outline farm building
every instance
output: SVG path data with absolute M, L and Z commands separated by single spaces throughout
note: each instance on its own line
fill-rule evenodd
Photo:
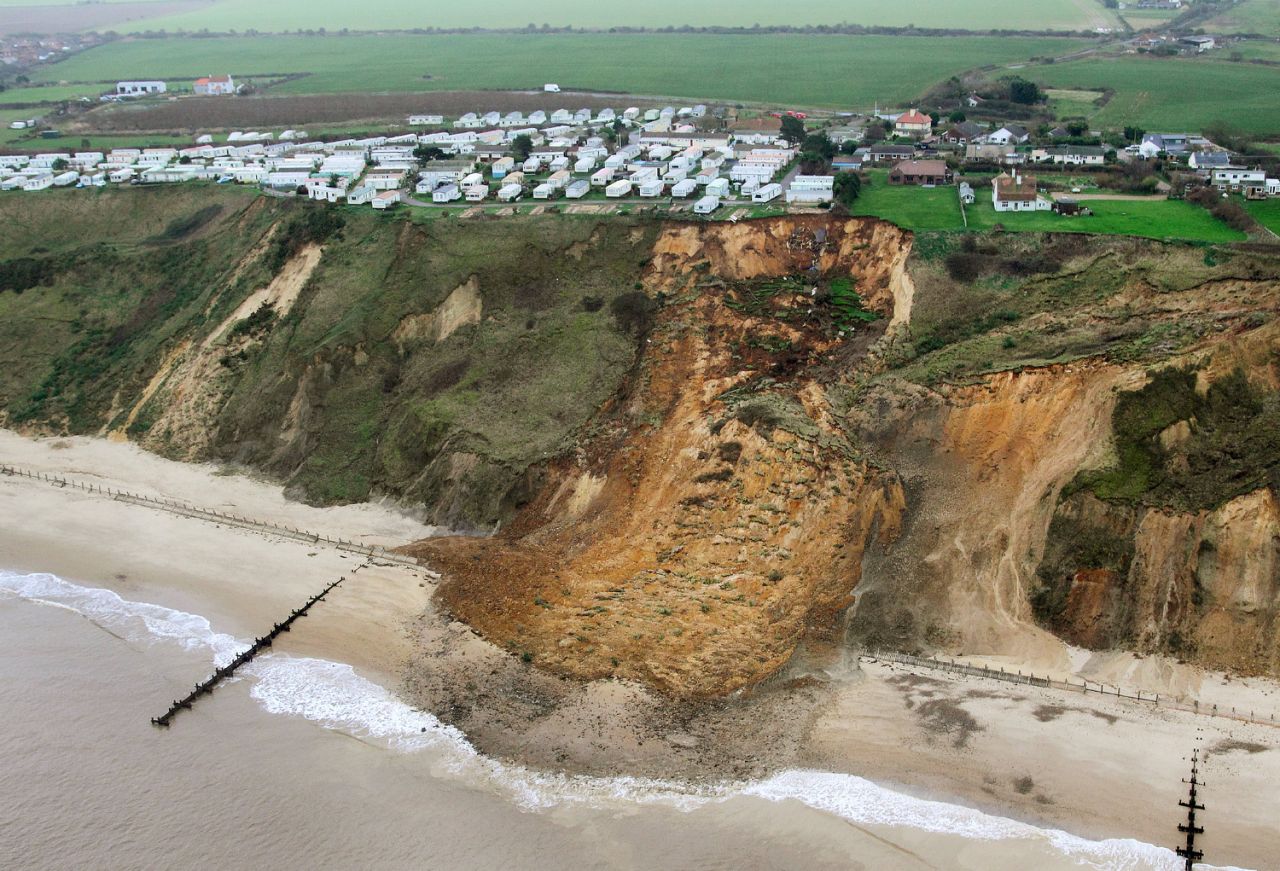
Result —
M 1090 209 L 1084 206 L 1077 200 L 1063 197 L 1052 204 L 1052 211 L 1057 214 L 1066 216 L 1089 215 L 1094 214 Z
M 141 96 L 151 94 L 164 94 L 167 90 L 166 82 L 160 81 L 119 81 L 116 86 L 116 95 L 121 96 Z
M 895 185 L 935 186 L 949 184 L 951 180 L 951 173 L 944 160 L 909 160 L 897 164 L 890 172 L 888 176 L 889 183 Z
M 213 96 L 234 94 L 236 90 L 232 77 L 228 75 L 203 77 L 196 80 L 193 87 L 194 92 L 198 95 Z
M 1039 195 L 1037 189 L 1037 179 L 1033 176 L 1025 176 L 1019 173 L 1014 175 L 1002 172 L 992 182 L 992 197 L 995 210 L 1001 212 L 1050 210 L 1051 203 Z

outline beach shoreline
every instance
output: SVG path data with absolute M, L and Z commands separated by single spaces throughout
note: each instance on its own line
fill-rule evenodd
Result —
M 428 571 L 365 563 L 356 555 L 22 479 L 0 476 L 0 568 L 49 572 L 75 583 L 111 589 L 123 597 L 203 615 L 216 627 L 246 639 L 261 633 L 338 576 L 350 578 L 276 647 L 279 652 L 343 662 L 465 732 L 477 751 L 541 770 L 604 776 L 662 776 L 706 782 L 759 778 L 792 768 L 852 774 L 916 797 L 950 802 L 1092 839 L 1127 838 L 1167 846 L 1175 844 L 1185 758 L 1195 746 L 1209 752 L 1214 804 L 1206 820 L 1205 848 L 1213 864 L 1263 868 L 1280 849 L 1269 815 L 1280 773 L 1280 729 L 1142 706 L 1125 701 L 819 655 L 738 698 L 701 703 L 672 702 L 634 685 L 606 682 L 582 685 L 549 676 L 432 610 L 433 579 Z M 0 461 L 333 534 L 393 546 L 435 531 L 385 507 L 361 506 L 320 509 L 288 502 L 278 487 L 205 467 L 168 462 L 130 446 L 89 439 L 28 439 L 0 430 Z M 1204 679 L 1217 698 L 1251 704 L 1276 698 L 1274 682 Z

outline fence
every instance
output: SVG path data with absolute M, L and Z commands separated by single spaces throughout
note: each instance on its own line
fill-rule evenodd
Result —
M 1086 694 L 1092 693 L 1134 702 L 1150 704 L 1154 707 L 1232 719 L 1238 721 L 1273 726 L 1280 726 L 1274 713 L 1267 715 L 1254 711 L 1238 710 L 1235 706 L 1226 711 L 1216 704 L 1201 704 L 1198 700 L 1189 703 L 1155 693 L 1139 691 L 1127 693 L 1118 687 L 1109 687 L 1103 684 L 1082 679 L 1079 683 L 1069 680 L 1056 680 L 1047 676 L 1037 676 L 1029 672 L 998 670 L 954 661 L 889 652 L 864 652 L 862 656 L 873 661 L 895 662 L 901 664 L 990 679 Z
M 414 558 L 392 552 L 381 546 L 362 544 L 268 521 L 254 519 L 203 508 L 186 503 L 149 496 L 6 465 L 0 465 L 0 474 L 42 481 L 64 488 L 68 487 L 92 494 L 99 494 L 120 501 L 149 507 L 177 515 L 221 523 L 311 544 L 324 545 L 343 551 L 425 571 L 424 567 Z

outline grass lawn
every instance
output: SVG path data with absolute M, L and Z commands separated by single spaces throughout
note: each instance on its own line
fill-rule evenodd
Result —
M 1241 0 L 1234 4 L 1222 4 L 1223 11 L 1207 21 L 1199 25 L 1208 31 L 1227 33 L 1257 33 L 1269 36 L 1280 36 L 1280 0 Z
M 1095 212 L 1093 216 L 1065 217 L 1049 212 L 1019 213 L 997 213 L 991 204 L 989 190 L 978 190 L 978 202 L 967 210 L 970 228 L 989 229 L 1000 223 L 1006 230 L 1026 232 L 1076 232 L 1135 236 L 1163 240 L 1183 240 L 1221 243 L 1246 240 L 1246 235 L 1223 224 L 1200 207 L 1184 201 L 1165 200 L 1145 201 L 1090 201 L 1085 204 Z
M 1261 201 L 1246 201 L 1244 206 L 1251 215 L 1260 223 L 1275 234 L 1280 235 L 1280 199 L 1272 199 Z
M 782 34 L 742 35 L 695 34 L 491 34 L 298 37 L 294 36 L 153 39 L 115 42 L 89 50 L 36 72 L 41 81 L 95 82 L 127 77 L 181 80 L 226 71 L 240 79 L 294 73 L 310 74 L 272 89 L 281 94 L 435 91 L 477 89 L 540 89 L 544 82 L 554 81 L 566 88 L 815 106 L 858 108 L 908 102 L 939 81 L 979 65 L 1009 63 L 1066 52 L 1086 44 L 1083 40 L 1040 38 L 845 36 Z
M 1228 56 L 1239 54 L 1244 60 L 1255 60 L 1280 61 L 1280 42 L 1273 40 L 1263 40 L 1253 39 L 1232 43 L 1217 50 Z
M 1280 131 L 1280 100 L 1276 99 L 1276 87 L 1280 74 L 1274 67 L 1196 58 L 1154 58 L 1127 56 L 1115 58 L 1096 58 L 1029 68 L 1026 74 L 1044 86 L 1056 88 L 1114 88 L 1115 96 L 1091 118 L 1095 124 L 1116 129 L 1132 124 L 1151 130 L 1198 130 L 1219 120 L 1252 134 Z
M 1098 111 L 1098 107 L 1095 102 L 1104 95 L 1100 92 L 1091 90 L 1056 89 L 1047 89 L 1046 93 L 1049 99 L 1049 107 L 1057 118 L 1083 117 L 1088 118 Z
M 957 187 L 953 186 L 930 188 L 889 185 L 886 170 L 872 170 L 868 174 L 872 182 L 864 187 L 852 210 L 852 214 L 880 217 L 908 230 L 960 230 L 964 227 L 959 204 Z
M 270 4 L 252 0 L 222 0 L 188 12 L 156 15 L 119 24 L 115 29 L 125 32 L 165 29 L 170 31 L 207 29 L 217 32 L 254 28 L 264 33 L 311 28 L 376 30 L 389 29 L 491 27 L 521 27 L 528 23 L 586 28 L 735 25 L 789 25 L 850 23 L 883 26 L 921 25 L 925 27 L 980 30 L 989 29 L 1084 30 L 1117 25 L 1116 13 L 1091 0 L 903 0 L 891 4 L 867 0 L 817 0 L 795 7 L 762 0 L 720 0 L 691 4 L 677 0 L 654 0 L 641 4 L 610 2 L 583 3 L 578 0 L 550 0 L 534 5 L 508 0 L 488 4 L 424 3 L 419 0 L 386 0 L 362 5 L 330 0 L 276 0 Z M 67 0 L 0 0 L 0 6 L 50 4 Z
M 27 87 L 13 87 L 0 93 L 0 104 L 10 105 L 14 104 L 31 105 L 46 103 L 55 103 L 87 97 L 95 101 L 102 94 L 115 91 L 115 80 L 109 83 L 105 82 L 64 85 L 46 85 Z

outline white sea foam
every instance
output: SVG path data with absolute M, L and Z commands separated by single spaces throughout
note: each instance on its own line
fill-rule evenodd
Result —
M 688 810 L 741 795 L 772 801 L 794 801 L 860 825 L 898 826 L 983 840 L 1023 840 L 1045 844 L 1088 869 L 1178 869 L 1182 863 L 1167 849 L 1128 839 L 1090 841 L 1059 830 L 1043 829 L 965 807 L 910 797 L 849 774 L 807 770 L 790 770 L 761 781 L 696 787 L 678 782 L 628 777 L 588 777 L 539 772 L 481 756 L 458 730 L 402 702 L 383 687 L 359 675 L 349 664 L 273 653 L 257 658 L 242 671 L 255 680 L 249 694 L 269 713 L 302 717 L 324 727 L 383 742 L 400 751 L 436 753 L 446 770 L 470 782 L 485 783 L 518 805 L 535 810 L 571 805 L 618 807 L 656 805 Z M 75 585 L 50 574 L 20 574 L 0 570 L 0 589 L 31 601 L 66 607 L 135 642 L 173 642 L 188 650 L 205 650 L 217 665 L 229 661 L 246 643 L 213 630 L 206 618 L 156 605 L 126 601 L 112 591 Z

